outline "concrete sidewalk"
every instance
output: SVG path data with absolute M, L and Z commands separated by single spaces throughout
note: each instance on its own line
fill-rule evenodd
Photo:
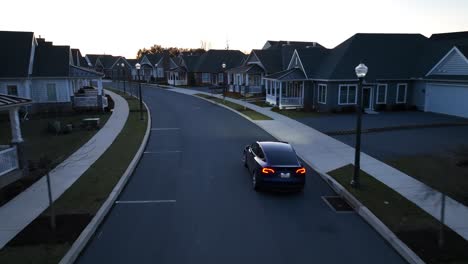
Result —
M 64 193 L 110 146 L 123 128 L 129 115 L 129 108 L 125 99 L 114 93 L 106 90 L 106 93 L 110 95 L 115 102 L 115 106 L 112 114 L 104 126 L 83 146 L 50 172 L 52 195 L 54 201 Z M 43 177 L 12 200 L 0 208 L 0 250 L 4 246 L 44 211 L 49 207 L 46 179 L 47 178 Z
M 246 105 L 247 107 L 272 118 L 274 120 L 256 121 L 252 121 L 275 137 L 283 141 L 287 141 L 293 145 L 298 155 L 319 172 L 326 173 L 344 166 L 348 164 L 354 164 L 354 155 L 355 149 L 335 139 L 299 122 L 277 113 L 271 111 L 270 108 L 265 108 L 239 100 L 226 97 L 226 100 L 242 105 Z M 397 192 L 412 202 L 437 219 L 440 219 L 441 203 L 441 193 L 419 181 L 376 159 L 364 153 L 361 153 L 361 169 Z M 468 207 L 456 201 L 449 197 L 446 197 L 445 220 L 445 224 L 468 241 Z M 187 89 L 173 88 L 170 91 L 191 95 L 202 92 Z M 223 96 L 215 95 L 221 98 Z

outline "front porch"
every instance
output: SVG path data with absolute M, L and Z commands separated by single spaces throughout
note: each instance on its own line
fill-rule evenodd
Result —
M 184 85 L 188 85 L 188 73 L 183 69 L 179 67 L 180 68 L 172 69 L 168 72 L 168 77 L 167 81 L 169 85 L 179 86 Z
M 18 178 L 22 176 L 22 173 L 13 173 L 11 172 L 19 171 L 24 165 L 21 159 L 22 144 L 23 142 L 19 114 L 20 107 L 31 104 L 31 100 L 29 99 L 0 94 L 0 111 L 9 111 L 9 116 L 11 132 L 11 144 L 7 145 L 0 145 L 0 188 L 1 188 L 9 184 Z
M 281 72 L 268 76 L 264 79 L 266 88 L 266 102 L 273 106 L 276 106 L 280 109 L 292 109 L 303 108 L 304 104 L 304 83 L 300 69 L 294 69 Z
M 108 106 L 108 102 L 106 97 L 103 91 L 102 81 L 102 77 L 99 73 L 86 69 L 75 67 L 71 67 L 70 72 L 71 78 L 73 78 L 71 81 L 71 85 L 73 92 L 72 98 L 72 102 L 73 108 L 99 109 L 101 110 Z
M 232 69 L 228 71 L 228 88 L 230 92 L 239 93 L 243 95 L 252 94 L 259 94 L 263 93 L 264 86 L 262 82 L 264 71 L 260 66 L 254 64 L 252 65 L 247 65 Z

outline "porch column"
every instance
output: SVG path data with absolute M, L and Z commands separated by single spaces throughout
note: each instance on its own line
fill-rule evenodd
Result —
M 303 80 L 302 85 L 302 93 L 301 97 L 302 97 L 301 99 L 302 103 L 303 108 L 304 106 L 304 96 L 305 90 L 304 92 L 305 88 L 305 83 Z
M 97 83 L 98 89 L 97 104 L 99 109 L 103 109 L 103 102 L 102 98 L 103 94 L 102 79 L 98 79 Z
M 280 110 L 281 109 L 282 101 L 282 83 L 284 82 L 280 82 L 279 97 L 279 102 L 278 106 Z
M 23 142 L 24 141 L 21 134 L 21 130 L 19 118 L 19 114 L 18 113 L 19 107 L 16 107 L 9 110 L 9 116 L 11 128 L 12 142 L 14 144 L 18 144 Z

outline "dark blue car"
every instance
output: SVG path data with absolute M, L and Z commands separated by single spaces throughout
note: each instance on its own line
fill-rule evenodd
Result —
M 252 185 L 255 190 L 265 187 L 272 189 L 284 189 L 303 190 L 305 183 L 306 170 L 302 165 L 297 156 L 293 148 L 290 144 L 282 142 L 257 142 L 245 147 L 243 154 L 243 160 L 244 166 L 248 169 L 252 176 Z

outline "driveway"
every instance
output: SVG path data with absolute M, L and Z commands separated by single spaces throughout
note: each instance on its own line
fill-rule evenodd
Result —
M 446 127 L 432 127 L 388 131 L 367 133 L 362 134 L 362 151 L 374 157 L 383 161 L 390 159 L 396 159 L 403 156 L 420 155 L 451 155 L 453 151 L 463 145 L 468 145 L 468 126 L 448 126 Z M 448 124 L 462 122 L 468 122 L 468 119 L 439 114 L 423 112 L 384 112 L 377 114 L 364 114 L 362 125 L 363 129 L 374 128 L 379 128 L 412 125 Z M 356 125 L 356 114 L 333 114 L 331 115 L 324 115 L 319 117 L 299 118 L 297 120 L 324 133 L 354 130 Z M 350 146 L 355 147 L 355 134 L 339 135 L 333 137 Z
M 363 129 L 413 125 L 420 125 L 441 124 L 459 122 L 468 122 L 468 119 L 446 115 L 424 112 L 415 111 L 413 112 L 383 112 L 376 114 L 363 114 L 362 125 Z M 338 114 L 324 115 L 319 117 L 301 118 L 296 119 L 296 120 L 324 133 L 342 131 L 354 130 L 356 126 L 356 114 Z

